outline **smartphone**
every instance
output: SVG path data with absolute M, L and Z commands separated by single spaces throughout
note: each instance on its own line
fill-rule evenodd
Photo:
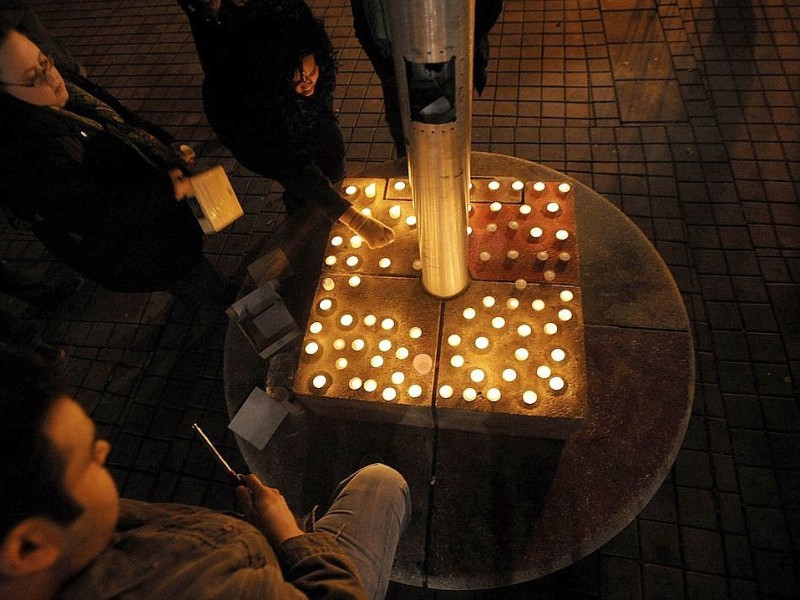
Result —
M 192 429 L 193 429 L 212 455 L 222 467 L 230 476 L 232 485 L 243 485 L 243 476 L 232 469 L 197 423 L 192 424 Z

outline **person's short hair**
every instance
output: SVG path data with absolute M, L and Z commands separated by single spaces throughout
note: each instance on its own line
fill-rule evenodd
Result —
M 43 430 L 46 419 L 63 393 L 59 378 L 37 355 L 12 348 L 0 347 L 0 540 L 4 539 L 16 524 L 33 517 L 47 517 L 60 524 L 69 524 L 82 513 L 82 507 L 69 496 L 65 488 L 65 466 L 63 460 Z

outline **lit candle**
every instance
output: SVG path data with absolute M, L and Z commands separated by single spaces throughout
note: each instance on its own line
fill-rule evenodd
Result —
M 354 377 L 349 380 L 348 384 L 350 389 L 355 391 L 356 390 L 360 389 L 362 385 L 362 380 L 358 377 Z
M 470 387 L 468 387 L 463 390 L 462 395 L 463 399 L 468 402 L 473 402 L 477 397 L 477 393 L 475 389 Z
M 351 348 L 355 351 L 357 352 L 363 350 L 365 347 L 365 341 L 361 338 L 355 338 L 351 343 Z
M 406 225 L 409 227 L 415 227 L 417 223 L 417 217 L 413 215 L 409 215 L 405 220 Z
M 335 247 L 340 247 L 343 243 L 343 239 L 342 237 L 337 235 L 338 236 L 334 236 L 331 240 L 331 245 Z
M 324 312 L 329 310 L 331 309 L 333 305 L 333 301 L 329 298 L 324 298 L 319 302 L 318 306 L 319 310 Z
M 519 252 L 516 250 L 512 249 L 507 252 L 507 258 L 511 260 L 516 260 L 519 256 Z
M 546 323 L 543 328 L 544 332 L 548 335 L 554 335 L 558 330 L 557 324 L 550 322 Z
M 542 181 L 538 181 L 533 184 L 533 190 L 538 193 L 540 193 L 544 192 L 546 188 L 546 184 Z
M 490 205 L 490 211 L 495 213 L 499 212 L 502 208 L 502 204 L 499 202 L 492 202 Z
M 350 287 L 356 287 L 360 285 L 361 281 L 361 277 L 357 275 L 353 275 L 355 276 L 351 276 L 348 280 L 348 283 Z
M 395 323 L 393 319 L 390 318 L 386 318 L 381 321 L 381 328 L 386 331 L 390 330 L 394 327 Z
M 322 324 L 320 322 L 316 321 L 312 323 L 311 323 L 309 327 L 309 331 L 313 334 L 317 334 L 321 332 L 323 328 Z
M 574 297 L 573 291 L 567 290 L 566 289 L 561 291 L 559 296 L 562 301 L 567 302 L 571 301 Z
M 517 374 L 515 370 L 510 368 L 503 369 L 502 376 L 503 380 L 507 382 L 512 382 L 516 380 Z
M 568 262 L 571 258 L 571 256 L 569 252 L 563 251 L 559 253 L 559 259 L 563 262 Z
M 465 319 L 470 320 L 474 319 L 476 315 L 476 312 L 474 308 L 468 307 L 463 310 L 462 314 Z
M 489 190 L 494 191 L 498 190 L 500 187 L 500 183 L 497 181 L 493 180 L 488 183 L 488 186 L 487 186 Z
M 539 227 L 535 227 L 531 228 L 529 233 L 532 238 L 540 238 L 543 234 L 543 230 Z
M 537 372 L 537 376 L 543 379 L 550 377 L 551 373 L 551 369 L 546 365 L 540 365 L 537 369 L 536 374 Z
M 323 374 L 319 374 L 314 376 L 312 380 L 312 384 L 315 388 L 320 389 L 324 388 L 327 384 L 327 377 Z
M 337 261 L 337 257 L 333 255 L 330 255 L 325 258 L 325 263 L 327 266 L 331 266 L 335 265 Z
M 412 398 L 419 398 L 422 394 L 422 389 L 420 385 L 416 384 L 412 384 L 408 389 L 408 395 Z
M 378 355 L 375 355 L 370 358 L 370 365 L 375 368 L 379 368 L 383 366 L 384 362 L 384 360 L 382 356 Z
M 451 334 L 448 338 L 447 340 L 449 345 L 454 347 L 459 345 L 462 341 L 460 336 L 457 334 Z
M 370 392 L 374 392 L 377 388 L 377 382 L 373 379 L 366 379 L 368 380 L 364 381 L 363 387 L 365 391 Z
M 488 348 L 490 344 L 489 339 L 484 336 L 478 336 L 475 340 L 475 344 L 476 348 L 480 350 L 484 350 Z
M 475 383 L 479 383 L 485 380 L 485 372 L 481 369 L 473 369 L 470 373 L 470 379 Z
M 377 321 L 377 319 L 375 315 L 369 314 L 364 317 L 364 324 L 369 327 L 371 327 L 375 325 Z
M 571 188 L 571 186 L 568 182 L 563 182 L 558 185 L 558 191 L 563 195 L 565 195 L 570 192 Z
M 525 290 L 527 287 L 527 281 L 524 279 L 520 278 L 515 281 L 514 285 L 516 289 L 521 290 Z
M 556 231 L 555 236 L 557 240 L 562 241 L 568 239 L 569 235 L 568 231 L 563 229 L 560 229 Z
M 348 195 L 354 195 L 358 190 L 357 186 L 351 185 L 350 185 L 345 188 L 345 193 Z
M 389 208 L 389 216 L 394 219 L 398 219 L 401 215 L 401 207 L 398 205 L 394 205 Z
M 348 313 L 345 313 L 341 315 L 340 320 L 339 319 L 340 323 L 343 327 L 349 327 L 353 325 L 354 319 L 353 315 Z
M 394 184 L 394 189 L 398 191 L 403 191 L 406 187 L 406 183 L 403 181 L 396 181 Z
M 538 252 L 536 256 L 539 261 L 544 262 L 548 260 L 549 258 L 549 254 L 547 250 L 541 250 L 543 251 Z
M 391 378 L 392 383 L 396 384 L 394 385 L 399 385 L 403 383 L 405 379 L 405 374 L 399 371 L 395 371 L 397 372 L 392 373 Z
M 523 394 L 523 401 L 525 404 L 532 405 L 536 403 L 538 398 L 536 392 L 530 390 L 526 390 Z
M 363 241 L 361 237 L 357 235 L 350 237 L 350 245 L 352 248 L 357 249 L 361 248 Z
M 348 266 L 352 268 L 357 266 L 359 262 L 359 258 L 354 255 L 350 255 L 346 260 L 347 267 Z
M 509 298 L 506 303 L 507 308 L 512 309 L 516 309 L 519 307 L 520 303 L 519 299 L 515 298 Z
M 417 271 L 419 271 L 421 268 L 421 262 L 419 259 L 412 261 L 412 268 Z
M 566 352 L 560 348 L 554 348 L 550 354 L 552 359 L 556 362 L 560 362 L 564 360 L 566 356 Z
M 379 341 L 378 346 L 379 350 L 383 352 L 387 352 L 392 348 L 392 344 L 391 340 L 387 339 L 383 339 Z
M 370 217 L 372 217 L 372 210 L 368 207 L 366 207 L 361 209 L 361 214 Z
M 519 206 L 519 210 L 520 214 L 525 215 L 531 214 L 532 210 L 532 209 L 530 205 L 527 204 L 523 204 Z
M 461 355 L 456 354 L 451 357 L 450 362 L 451 365 L 456 368 L 460 368 L 465 364 L 465 360 L 463 356 Z
M 552 390 L 557 391 L 561 391 L 565 386 L 565 381 L 560 377 L 552 377 L 549 381 L 549 385 Z
M 520 347 L 516 349 L 514 353 L 515 359 L 521 362 L 527 360 L 529 356 L 529 351 L 525 348 Z
M 346 347 L 346 343 L 344 339 L 338 338 L 337 337 L 332 344 L 333 348 L 337 350 L 341 350 L 345 348 Z
M 319 346 L 317 342 L 312 341 L 305 345 L 305 352 L 310 355 L 316 354 L 319 350 Z
M 449 399 L 453 394 L 453 390 L 452 386 L 446 384 L 439 387 L 439 393 L 440 396 L 445 399 Z
M 491 402 L 498 402 L 501 398 L 501 391 L 497 388 L 491 388 L 487 391 L 486 398 Z
M 468 226 L 466 230 L 467 232 L 467 236 L 472 235 L 473 231 L 473 228 L 470 226 Z
M 347 367 L 348 363 L 347 359 L 343 357 L 340 357 L 336 359 L 335 364 L 336 369 L 341 370 L 345 369 Z
M 520 191 L 524 188 L 524 184 L 523 182 L 519 180 L 515 180 L 512 184 L 512 189 L 515 191 Z
M 520 337 L 528 337 L 532 332 L 530 325 L 524 323 L 520 325 L 519 325 L 517 329 L 517 332 Z
M 487 232 L 492 233 L 496 232 L 497 230 L 497 224 L 493 223 L 489 223 L 486 227 Z
M 555 280 L 556 276 L 556 275 L 555 271 L 548 269 L 543 272 L 543 277 L 546 281 L 551 282 Z
M 546 205 L 546 209 L 549 213 L 553 214 L 557 213 L 560 209 L 560 205 L 556 202 L 551 202 Z
M 502 329 L 505 325 L 505 320 L 503 317 L 497 316 L 492 319 L 491 323 L 493 328 L 498 329 Z
M 387 257 L 382 257 L 378 262 L 379 267 L 383 269 L 384 269 L 388 268 L 391 264 L 391 260 Z
M 537 312 L 543 311 L 542 310 L 546 307 L 545 302 L 541 299 L 534 299 L 531 304 L 532 309 Z
M 324 290 L 329 291 L 333 290 L 335 287 L 335 283 L 333 279 L 329 278 L 325 278 L 324 280 L 323 278 L 322 286 Z
M 570 320 L 572 318 L 573 314 L 571 310 L 565 308 L 558 311 L 558 317 L 560 320 L 565 322 Z
M 417 339 L 421 337 L 422 333 L 422 329 L 418 327 L 412 327 L 409 331 L 409 337 L 413 339 Z
M 496 302 L 496 299 L 492 296 L 486 296 L 482 298 L 482 303 L 484 307 L 490 308 L 494 306 Z
M 490 260 L 491 259 L 491 255 L 488 251 L 484 251 L 479 254 L 480 261 L 486 262 Z
M 395 355 L 398 359 L 403 360 L 407 359 L 409 355 L 409 351 L 407 348 L 403 347 L 398 347 L 396 351 L 395 350 Z
M 377 192 L 377 188 L 376 183 L 373 182 L 369 184 L 364 188 L 364 192 L 367 197 L 371 199 L 376 197 Z

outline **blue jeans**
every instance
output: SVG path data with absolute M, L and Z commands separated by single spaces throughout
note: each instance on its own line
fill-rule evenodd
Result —
M 399 538 L 409 523 L 411 515 L 410 493 L 404 478 L 392 468 L 382 464 L 371 464 L 361 469 L 341 482 L 333 494 L 330 506 L 323 516 L 316 521 L 314 531 L 323 531 L 333 534 L 346 550 L 357 565 L 367 596 L 375 600 L 383 599 L 386 594 Z

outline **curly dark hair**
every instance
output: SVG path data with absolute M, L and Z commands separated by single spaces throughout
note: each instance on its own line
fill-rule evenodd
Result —
M 15 525 L 31 517 L 44 516 L 62 524 L 69 524 L 83 512 L 82 507 L 69 497 L 64 484 L 64 465 L 62 459 L 43 431 L 44 424 L 53 407 L 63 393 L 58 377 L 37 355 L 2 346 L 0 350 L 0 458 L 0 541 L 4 538 Z

